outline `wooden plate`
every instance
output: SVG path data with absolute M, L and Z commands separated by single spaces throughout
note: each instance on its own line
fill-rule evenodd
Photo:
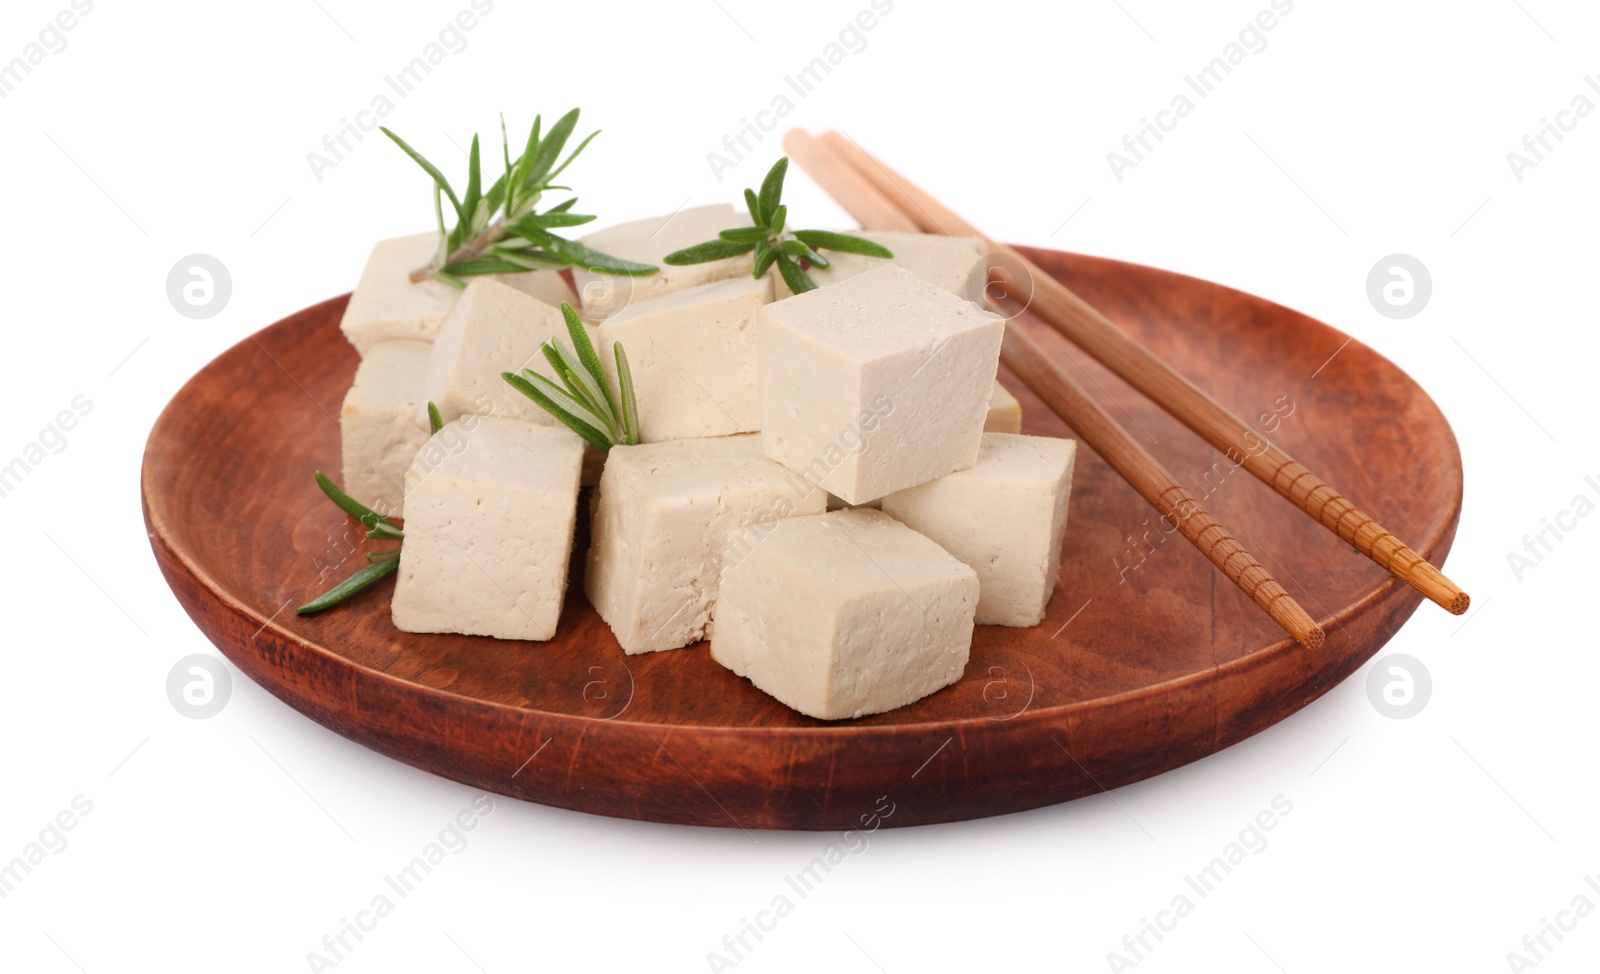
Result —
M 359 534 L 314 487 L 312 470 L 340 468 L 338 413 L 358 360 L 337 329 L 343 297 L 304 310 L 237 344 L 192 378 L 162 414 L 148 441 L 142 480 L 145 517 L 156 558 L 174 592 L 202 631 L 249 677 L 316 721 L 387 756 L 494 793 L 610 816 L 706 826 L 837 830 L 859 826 L 893 804 L 882 824 L 898 826 L 975 818 L 1061 802 L 1156 775 L 1227 747 L 1284 719 L 1352 673 L 1400 627 L 1421 598 L 1275 496 L 1083 355 L 1040 329 L 1038 336 L 1261 560 L 1329 632 L 1324 648 L 1312 652 L 1290 641 L 1180 537 L 1165 540 L 1150 509 L 1091 451 L 1080 452 L 1058 591 L 1041 628 L 978 627 L 964 679 L 914 706 L 852 722 L 826 723 L 795 714 L 710 660 L 706 646 L 627 658 L 572 580 L 557 638 L 547 644 L 399 633 L 388 620 L 389 584 L 323 616 L 301 619 L 292 610 L 357 565 Z M 1032 249 L 1029 256 L 1146 342 L 1159 355 L 1263 430 L 1438 565 L 1450 547 L 1460 512 L 1463 470 L 1451 428 L 1429 397 L 1391 362 L 1326 325 L 1258 298 L 1188 277 L 1108 260 Z M 1071 435 L 1025 388 L 1003 375 L 1024 404 L 1026 433 Z

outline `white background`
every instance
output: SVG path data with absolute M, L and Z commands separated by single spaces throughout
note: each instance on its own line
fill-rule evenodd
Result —
M 1137 965 L 1142 971 L 1500 971 L 1523 937 L 1570 904 L 1600 867 L 1595 822 L 1593 556 L 1600 548 L 1600 518 L 1588 518 L 1519 582 L 1505 558 L 1600 475 L 1593 422 L 1598 116 L 1585 117 L 1546 160 L 1515 179 L 1505 155 L 1582 91 L 1600 63 L 1600 10 L 1580 2 L 1299 0 L 1251 56 L 1138 167 L 1115 180 L 1105 156 L 1267 6 L 1267 0 L 899 3 L 786 122 L 847 131 L 999 238 L 1107 255 L 1215 279 L 1308 312 L 1376 347 L 1418 379 L 1452 420 L 1466 461 L 1466 506 L 1448 572 L 1476 597 L 1466 621 L 1424 606 L 1385 650 L 1418 656 L 1433 674 L 1433 698 L 1418 717 L 1391 721 L 1369 703 L 1363 671 L 1293 718 L 1219 755 L 1114 794 L 982 822 L 879 832 L 738 964 L 739 971 L 1111 970 L 1108 957 L 1278 794 L 1294 805 L 1254 855 Z M 167 591 L 143 537 L 136 480 L 145 434 L 172 393 L 213 356 L 261 326 L 352 286 L 373 239 L 426 229 L 433 215 L 424 177 L 375 134 L 317 180 L 305 159 L 453 18 L 468 0 L 99 3 L 2 101 L 4 297 L 0 458 L 15 456 L 79 393 L 94 410 L 0 505 L 5 550 L 0 861 L 15 855 L 79 794 L 94 804 L 68 840 L 0 902 L 0 969 L 22 971 L 294 971 L 476 794 L 380 757 L 304 719 L 240 675 L 220 716 L 191 721 L 167 702 L 166 671 L 184 654 L 213 651 Z M 865 7 L 866 0 L 536 5 L 497 0 L 476 31 L 384 120 L 456 174 L 470 135 L 578 106 L 604 133 L 572 172 L 586 211 L 619 221 L 737 196 L 779 153 L 775 134 L 719 184 L 704 158 Z M 831 838 L 634 824 L 499 800 L 470 841 L 337 966 L 339 971 L 709 970 L 708 956 Z M 164 293 L 168 269 L 189 253 L 214 254 L 232 271 L 232 301 L 209 321 L 180 317 Z M 1377 259 L 1400 251 L 1432 270 L 1433 300 L 1416 318 L 1390 321 L 1368 303 L 1364 280 Z M 9 0 L 0 12 L 0 61 L 19 55 L 67 0 Z M 1547 954 L 1538 971 L 1589 971 L 1600 958 L 1600 915 L 1588 915 Z M 790 208 L 807 223 L 844 226 L 848 220 L 804 177 L 791 177 Z

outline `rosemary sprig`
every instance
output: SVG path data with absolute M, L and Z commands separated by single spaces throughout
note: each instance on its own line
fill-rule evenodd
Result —
M 367 565 L 317 598 L 296 610 L 299 615 L 315 614 L 343 603 L 396 571 L 399 565 L 400 547 L 367 552 Z M 319 487 L 340 508 L 367 528 L 366 538 L 404 541 L 404 531 L 400 526 L 352 498 L 321 472 L 317 471 L 315 475 Z M 430 413 L 437 417 L 437 411 L 430 402 Z
M 541 136 L 541 119 L 536 116 L 522 155 L 511 159 L 503 115 L 500 122 L 505 173 L 484 191 L 478 137 L 474 135 L 469 155 L 469 173 L 465 192 L 459 195 L 438 168 L 387 127 L 379 128 L 434 180 L 434 206 L 440 234 L 439 248 L 431 263 L 411 273 L 413 283 L 432 277 L 464 288 L 463 277 L 575 266 L 611 274 L 637 276 L 655 274 L 659 268 L 600 253 L 550 231 L 589 223 L 595 216 L 572 213 L 575 197 L 539 213 L 536 208 L 544 191 L 571 189 L 553 182 L 598 134 L 598 130 L 585 138 L 562 160 L 561 155 L 578 122 L 579 109 L 572 109 Z M 446 227 L 445 200 L 455 214 L 455 227 Z
M 504 372 L 502 376 L 506 382 L 589 442 L 604 450 L 618 444 L 636 444 L 640 443 L 638 410 L 630 368 L 622 343 L 614 343 L 614 350 L 619 388 L 615 394 L 581 319 L 568 303 L 560 305 L 572 344 L 571 349 L 558 340 L 544 342 L 541 351 L 561 384 L 525 367 L 520 374 Z
M 743 193 L 754 226 L 732 228 L 720 232 L 717 239 L 676 251 L 663 257 L 663 263 L 675 266 L 702 263 L 755 252 L 753 276 L 758 279 L 775 266 L 790 290 L 796 294 L 815 289 L 817 285 L 805 272 L 805 266 L 827 268 L 830 262 L 817 251 L 826 250 L 883 258 L 893 258 L 892 252 L 876 242 L 851 235 L 819 230 L 785 231 L 788 210 L 781 200 L 788 159 L 784 157 L 777 161 L 766 176 L 759 193 L 747 188 Z

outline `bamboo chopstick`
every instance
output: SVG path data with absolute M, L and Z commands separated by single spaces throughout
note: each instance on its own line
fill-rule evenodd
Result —
M 1458 615 L 1467 612 L 1471 598 L 1427 560 L 1259 432 L 1163 362 L 1125 331 L 1013 248 L 993 241 L 838 132 L 827 132 L 819 140 L 924 232 L 979 237 L 988 243 L 991 255 L 1000 254 L 1031 275 L 1034 298 L 1028 309 L 1219 450 L 1286 499 L 1363 554 L 1437 604 Z M 816 141 L 802 132 L 793 141 L 797 146 Z M 1002 275 L 1011 276 L 1011 268 L 992 264 Z
M 1015 321 L 1007 318 L 1001 360 L 1152 506 L 1294 639 L 1314 650 L 1324 643 L 1325 633 L 1284 589 L 1177 481 L 1081 388 Z M 851 166 L 827 146 L 794 129 L 785 138 L 785 149 L 864 226 L 877 229 L 899 226 L 910 219 L 869 181 L 853 177 Z

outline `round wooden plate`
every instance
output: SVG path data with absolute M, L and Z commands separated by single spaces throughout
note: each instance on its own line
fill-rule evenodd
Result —
M 293 609 L 360 565 L 361 534 L 317 491 L 311 472 L 340 469 L 338 413 L 358 360 L 337 329 L 343 297 L 304 310 L 239 343 L 203 369 L 174 397 L 149 436 L 141 485 L 154 554 L 172 589 L 202 631 L 248 676 L 318 722 L 385 755 L 490 792 L 582 811 L 634 819 L 749 829 L 841 829 L 960 820 L 1054 804 L 1156 775 L 1227 747 L 1284 719 L 1352 673 L 1400 627 L 1421 598 L 1322 529 L 1041 325 L 1034 334 L 1241 539 L 1329 633 L 1317 652 L 1293 643 L 1181 537 L 1163 535 L 1148 506 L 1091 451 L 1079 452 L 1059 587 L 1040 628 L 978 627 L 964 679 L 913 706 L 860 720 L 828 723 L 797 715 L 712 661 L 706 645 L 628 658 L 586 601 L 574 574 L 557 637 L 546 644 L 399 632 L 389 622 L 389 583 L 323 616 L 297 618 Z M 1180 275 L 1098 258 L 1029 249 L 1029 256 L 1331 482 L 1438 565 L 1455 535 L 1462 495 L 1462 466 L 1452 430 L 1431 399 L 1394 364 L 1330 327 L 1256 297 Z M 1070 437 L 1070 431 L 1010 376 L 1001 375 L 1023 403 L 1025 433 Z

